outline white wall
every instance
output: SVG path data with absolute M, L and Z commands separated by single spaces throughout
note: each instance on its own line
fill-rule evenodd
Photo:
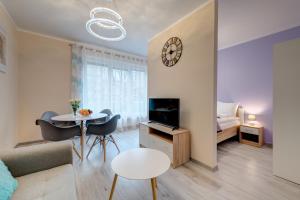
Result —
M 50 110 L 63 114 L 70 112 L 70 108 L 69 103 L 71 87 L 71 49 L 68 42 L 59 40 L 21 31 L 22 32 L 18 32 L 19 49 L 20 77 L 19 81 L 20 89 L 20 102 L 19 100 L 20 110 L 19 114 L 20 118 L 20 130 L 18 136 L 18 142 L 25 142 L 38 140 L 42 139 L 41 134 L 40 127 L 35 125 L 35 120 L 39 118 L 43 112 Z
M 216 5 L 215 1 L 210 1 L 197 9 L 192 13 L 177 22 L 162 32 L 157 35 L 149 41 L 148 58 L 148 93 L 149 97 L 180 98 L 181 108 L 181 127 L 191 130 L 191 153 L 192 158 L 212 168 L 216 167 L 217 163 L 216 156 L 216 114 L 216 60 L 217 50 L 216 46 L 217 40 L 217 18 Z M 179 37 L 183 43 L 183 50 L 182 57 L 176 65 L 170 68 L 164 66 L 161 60 L 161 53 L 163 45 L 169 38 L 174 36 Z
M 274 46 L 273 56 L 274 60 L 273 78 L 274 90 L 274 105 L 273 120 L 274 138 L 273 149 L 274 153 L 273 158 L 273 166 L 274 174 L 278 176 L 300 184 L 300 131 L 299 127 L 300 121 L 300 105 L 299 107 L 300 99 L 300 92 L 299 88 L 300 84 L 300 58 L 299 54 L 300 50 L 300 39 L 280 43 Z
M 18 61 L 17 54 L 18 56 L 17 47 L 17 37 L 16 26 L 6 11 L 1 2 L 0 3 L 0 27 L 6 32 L 7 46 L 7 69 L 6 73 L 0 72 L 0 148 L 11 148 L 16 145 L 16 140 L 18 128 L 19 121 L 17 116 L 18 106 Z

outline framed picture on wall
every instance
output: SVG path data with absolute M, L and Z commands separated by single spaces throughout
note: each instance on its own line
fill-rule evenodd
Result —
M 0 28 L 0 72 L 6 72 L 7 68 L 7 53 L 6 55 L 7 51 L 7 46 L 6 41 L 7 43 L 5 31 L 1 26 Z

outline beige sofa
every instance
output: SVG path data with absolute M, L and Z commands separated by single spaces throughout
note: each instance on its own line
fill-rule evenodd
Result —
M 63 142 L 59 142 L 36 145 L 28 147 L 17 148 L 13 150 L 0 152 L 0 157 L 9 169 L 13 176 L 17 178 L 19 185 L 17 189 L 13 195 L 12 200 L 59 200 L 57 199 L 73 200 L 77 200 L 77 194 L 74 174 L 74 170 L 72 164 L 72 143 L 68 140 Z

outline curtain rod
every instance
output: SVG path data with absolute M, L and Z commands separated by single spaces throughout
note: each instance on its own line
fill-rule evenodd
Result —
M 77 45 L 77 46 L 88 49 L 88 50 L 92 50 L 97 52 L 102 53 L 102 52 L 110 54 L 113 53 L 116 55 L 122 56 L 126 56 L 135 57 L 133 58 L 144 60 L 146 63 L 147 59 L 146 56 L 143 56 L 132 53 L 122 51 L 109 48 L 105 47 L 102 47 L 94 45 L 86 44 L 82 43 L 78 43 L 74 42 L 75 43 L 69 43 L 69 46 Z

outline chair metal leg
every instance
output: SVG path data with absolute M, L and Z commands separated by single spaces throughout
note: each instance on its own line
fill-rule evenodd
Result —
M 110 137 L 112 142 L 113 142 L 116 147 L 118 151 L 119 154 L 120 152 L 120 150 L 113 136 L 112 135 L 108 136 Z
M 87 145 L 89 141 L 91 137 L 91 136 L 92 135 L 88 136 L 86 143 Z
M 73 149 L 76 154 L 79 158 L 80 160 L 81 158 L 81 157 L 79 153 L 75 147 L 75 144 L 73 140 L 72 141 L 73 145 Z
M 81 149 L 81 161 L 83 161 L 84 157 L 84 143 L 85 135 L 84 128 L 83 119 L 81 122 L 81 137 L 80 141 Z
M 95 146 L 98 139 L 98 137 L 96 137 L 88 153 L 86 157 L 88 158 L 89 155 L 94 146 Z
M 103 151 L 104 157 L 103 155 L 104 159 L 104 163 L 106 160 L 106 147 L 108 142 L 112 142 L 116 147 L 119 153 L 120 153 L 120 150 L 113 136 L 111 134 L 107 139 L 104 135 L 103 137 L 99 136 L 96 137 L 86 157 L 87 158 L 88 158 L 92 150 L 97 143 L 98 141 L 100 144 L 100 150 L 101 148 L 101 144 L 102 146 Z
M 106 160 L 106 142 L 105 137 L 103 137 L 102 141 L 104 156 L 104 163 Z

